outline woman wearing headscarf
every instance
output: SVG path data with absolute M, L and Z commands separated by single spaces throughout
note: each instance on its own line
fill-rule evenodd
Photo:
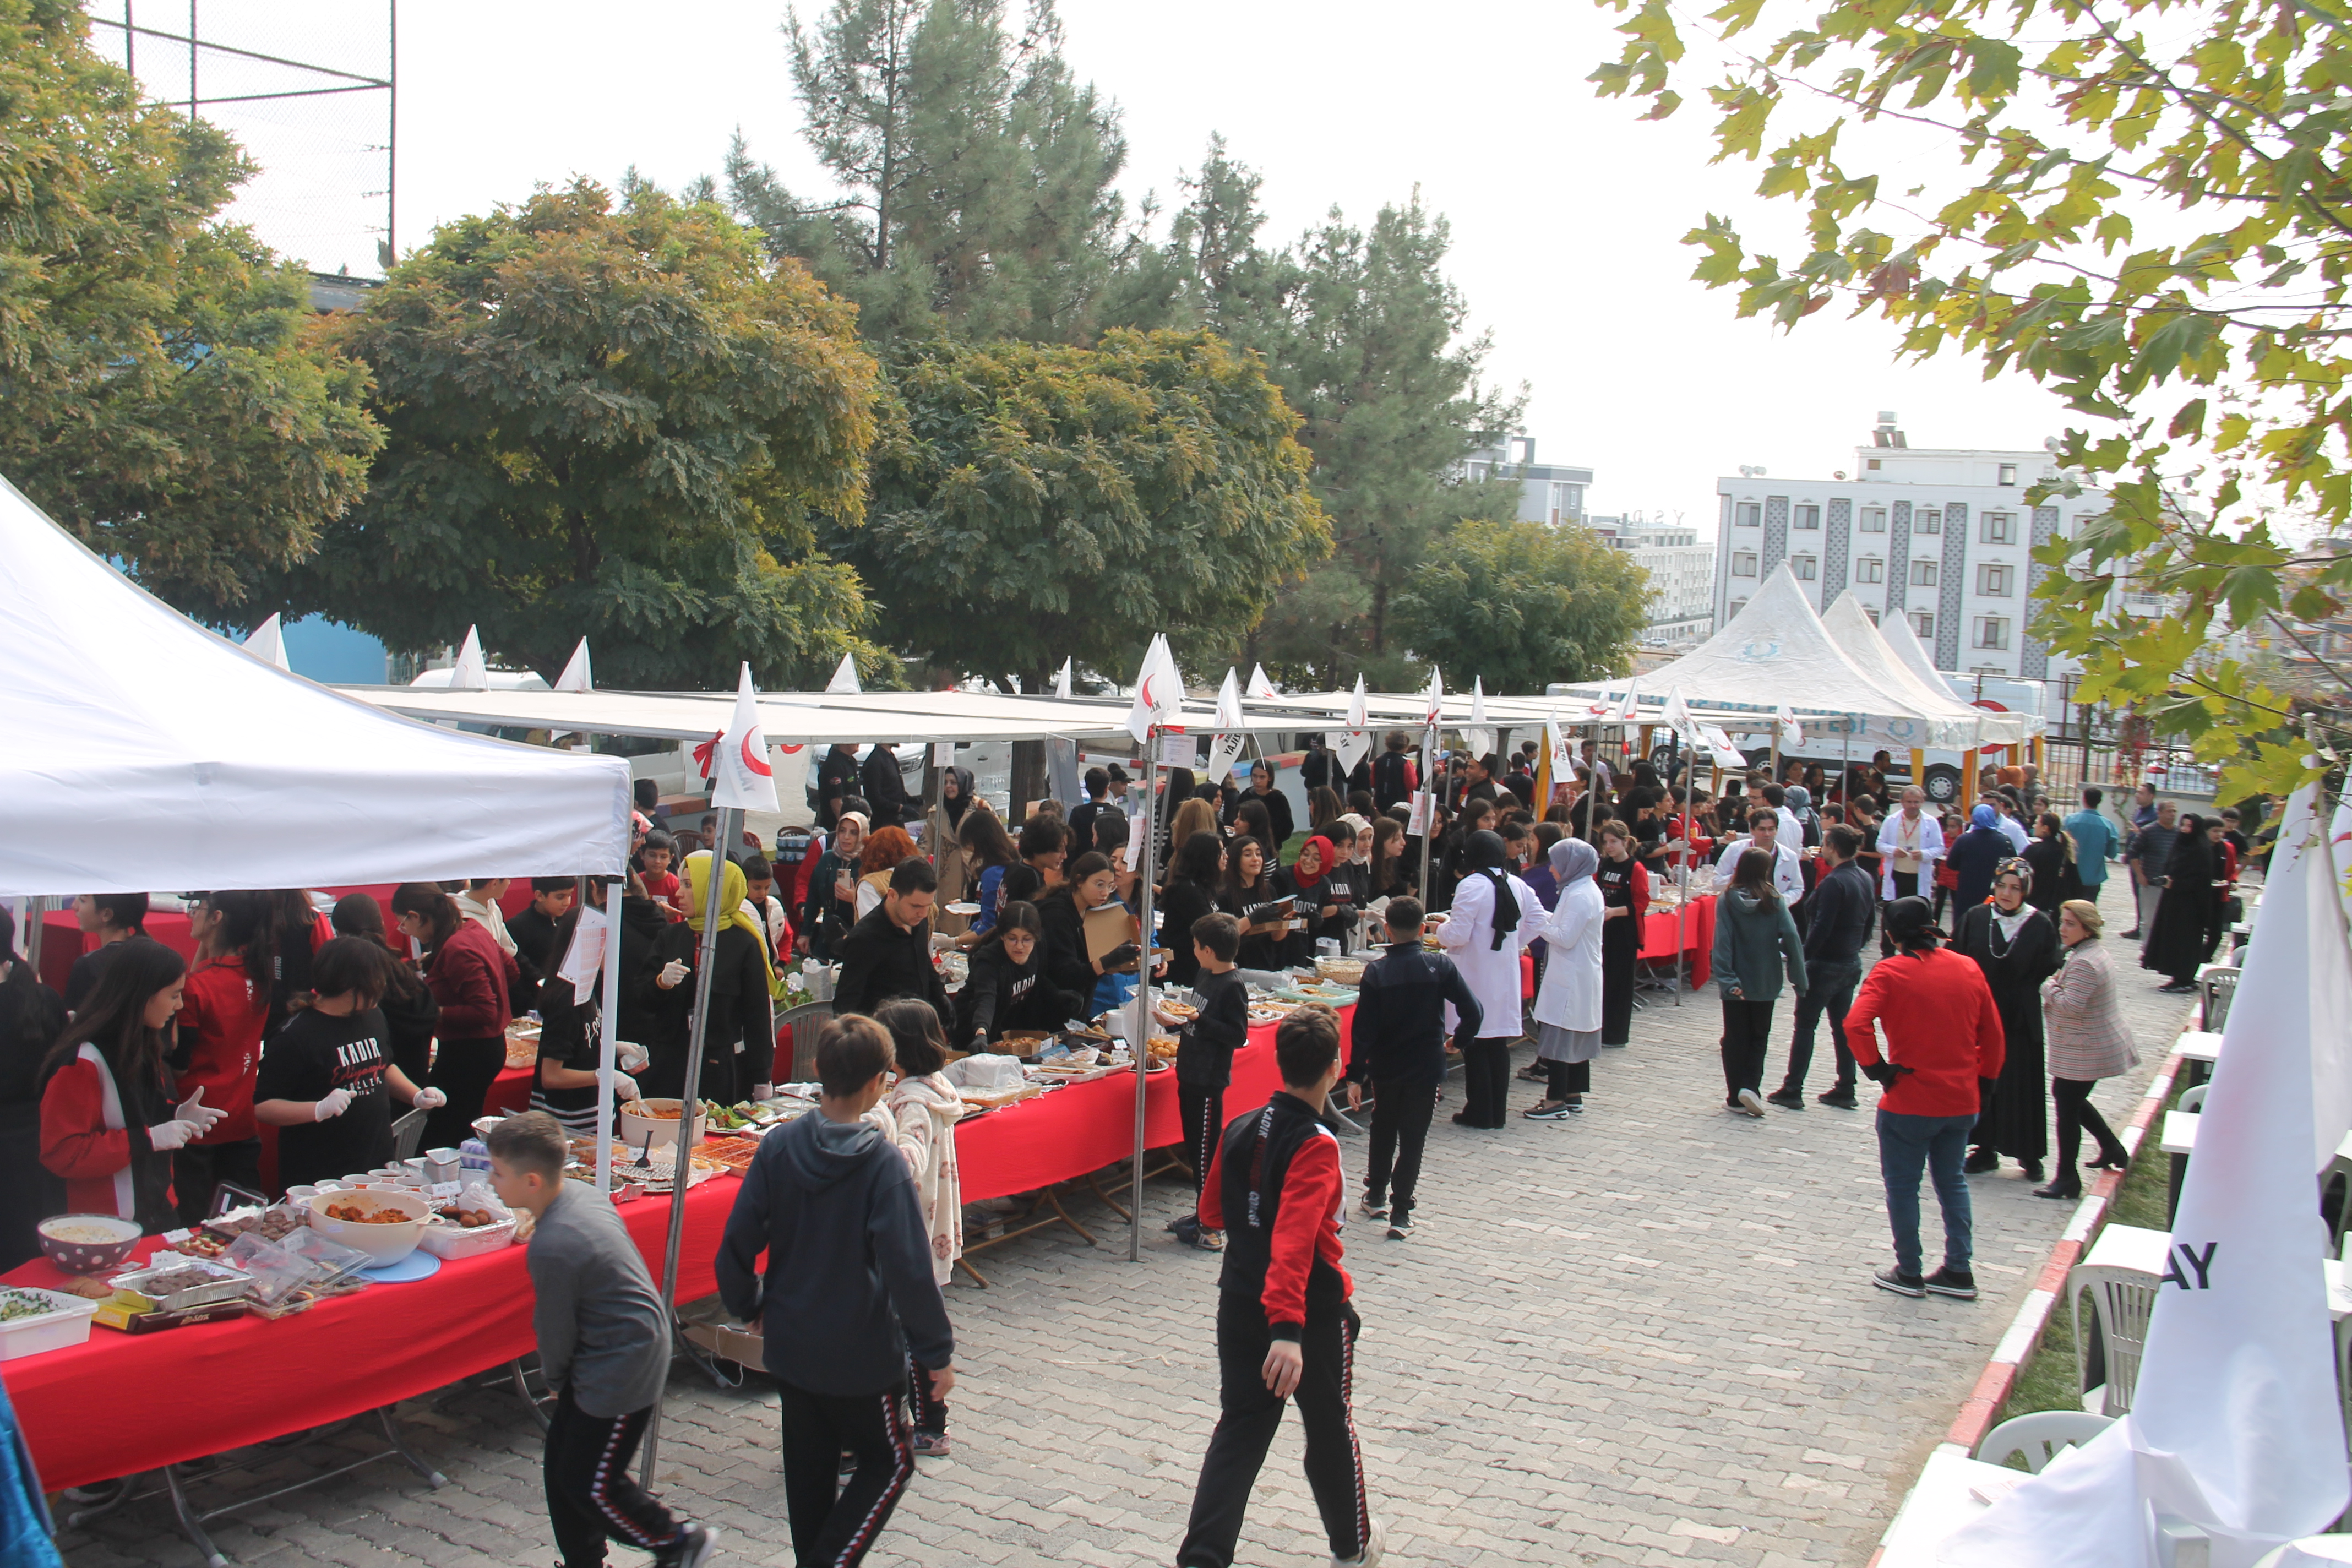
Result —
M 1460 1125 L 1490 1131 L 1506 1125 L 1510 1047 L 1522 1035 L 1523 1007 L 1519 957 L 1527 941 L 1541 932 L 1530 930 L 1524 915 L 1542 910 L 1531 889 L 1507 869 L 1507 850 L 1500 837 L 1489 829 L 1473 833 L 1462 847 L 1463 871 L 1451 908 L 1436 932 L 1437 941 L 1452 956 L 1485 1012 L 1479 1037 L 1465 1047 L 1466 1108 L 1452 1119 Z M 1446 1028 L 1454 1027 L 1449 1005 Z
M 1274 873 L 1278 896 L 1295 895 L 1297 914 L 1307 922 L 1303 930 L 1294 930 L 1282 946 L 1286 962 L 1293 965 L 1312 963 L 1319 938 L 1338 935 L 1341 928 L 1341 907 L 1329 877 L 1337 858 L 1330 839 L 1318 833 L 1306 839 L 1294 864 Z
M 2061 905 L 2080 896 L 2081 884 L 2076 864 L 2076 847 L 2056 814 L 2043 811 L 2035 821 L 2034 835 L 2021 855 L 2033 873 L 2028 901 L 2054 921 Z
M 1598 1056 L 1601 1039 L 1603 947 L 1606 905 L 1593 877 L 1601 863 L 1598 852 L 1584 840 L 1561 837 L 1547 850 L 1547 866 L 1559 889 L 1551 910 L 1529 912 L 1547 947 L 1548 956 L 1533 1014 L 1537 1024 L 1538 1059 L 1548 1070 L 1547 1096 L 1522 1114 L 1530 1120 L 1561 1120 L 1582 1111 L 1582 1096 L 1591 1090 L 1591 1062 Z
M 2036 1197 L 2069 1200 L 2081 1197 L 2082 1186 L 2076 1164 L 2083 1132 L 2088 1130 L 2098 1145 L 2098 1156 L 2088 1167 L 2095 1170 L 2123 1169 L 2130 1155 L 2088 1098 L 2098 1079 L 2123 1073 L 2138 1060 L 2134 1040 L 2118 1007 L 2111 957 L 2102 939 L 2104 919 L 2095 903 L 2076 899 L 2063 904 L 2056 925 L 2066 955 L 2061 968 L 2042 985 L 2042 1005 L 2048 1032 L 2048 1063 L 2057 1125 L 2056 1169 L 2050 1184 L 2033 1191 Z
M 972 801 L 973 775 L 970 769 L 951 766 L 943 772 L 938 803 L 929 809 L 925 842 L 930 846 L 938 879 L 933 916 L 935 931 L 960 937 L 968 928 L 968 917 L 950 912 L 948 905 L 969 899 L 969 889 L 976 873 L 968 861 L 961 838 L 961 827 Z
M 843 810 L 835 822 L 824 851 L 817 858 L 809 879 L 807 898 L 795 929 L 808 953 L 827 963 L 835 960 L 837 944 L 856 921 L 856 883 L 868 821 L 865 813 Z
M 1990 894 L 1996 871 L 2015 852 L 2010 839 L 1999 827 L 2000 813 L 1991 804 L 1979 802 L 1971 810 L 1969 826 L 1951 846 L 1944 858 L 1957 879 L 1952 897 L 1957 919 L 1974 906 L 1982 904 Z
M 775 1035 L 771 1006 L 777 984 L 761 923 L 742 906 L 748 886 L 740 865 L 722 859 L 719 901 L 721 926 L 717 937 L 698 1097 L 727 1103 L 770 1097 Z M 653 1018 L 649 1066 L 638 1079 L 646 1093 L 668 1099 L 683 1096 L 703 931 L 708 918 L 711 854 L 706 850 L 688 856 L 685 866 L 691 902 L 687 921 L 669 924 L 655 943 L 634 984 Z
M 2027 901 L 2033 872 L 2024 860 L 2011 858 L 2000 866 L 1993 883 L 1991 901 L 1962 907 L 1954 940 L 1956 949 L 1977 963 L 1993 995 L 2007 1044 L 2000 1078 L 1981 1087 L 1979 1115 L 1970 1140 L 1973 1148 L 1964 1169 L 1972 1174 L 1996 1170 L 2001 1154 L 2018 1160 L 2028 1178 L 2040 1183 L 2047 1147 L 2048 1093 L 2043 1079 L 2045 1058 L 2042 984 L 2062 963 L 2060 942 L 2053 921 Z
M 2182 994 L 2195 992 L 2197 974 L 2213 948 L 2221 897 L 2218 847 L 2208 837 L 2206 820 L 2190 813 L 2182 816 L 2158 884 L 2161 892 L 2142 951 L 2141 966 L 2168 975 L 2163 994 Z

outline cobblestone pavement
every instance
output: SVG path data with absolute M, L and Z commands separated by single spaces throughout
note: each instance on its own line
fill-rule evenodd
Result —
M 2072 1205 L 2033 1200 L 2014 1166 L 1973 1181 L 1980 1301 L 1904 1300 L 1868 1287 L 1889 1254 L 1869 1114 L 1814 1107 L 1755 1121 L 1722 1111 L 1714 997 L 1650 995 L 1629 1050 L 1606 1052 L 1584 1117 L 1475 1134 L 1438 1120 L 1425 1172 L 1419 1236 L 1404 1244 L 1352 1229 L 1349 1259 L 1364 1320 L 1356 1402 L 1370 1489 L 1397 1563 L 1862 1563 L 2004 1331 Z M 871 1563 L 1169 1563 L 1215 1407 L 1211 1319 L 1217 1259 L 1179 1248 L 1160 1229 L 1181 1202 L 1172 1182 L 1151 1191 L 1142 1263 L 1127 1263 L 1125 1228 L 1090 1198 L 1076 1211 L 1102 1241 L 1092 1250 L 1066 1232 L 1040 1232 L 989 1255 L 989 1290 L 960 1283 L 949 1292 L 961 1342 L 952 1458 L 925 1462 Z M 218 1522 L 218 1544 L 238 1563 L 491 1568 L 554 1562 L 538 1479 L 537 1435 L 510 1392 L 457 1387 L 400 1407 L 410 1440 L 450 1481 L 436 1492 L 386 1462 Z M 680 1363 L 667 1410 L 658 1488 L 673 1503 L 727 1530 L 722 1562 L 788 1564 L 772 1399 L 760 1376 L 729 1392 Z M 1325 1561 L 1292 1421 L 1276 1445 L 1243 1538 L 1245 1563 Z M 138 1503 L 64 1541 L 71 1568 L 198 1563 L 160 1500 Z M 2155 995 L 2159 978 L 2126 966 L 2126 1009 L 2144 1044 L 2141 1067 L 2096 1095 L 2111 1120 L 2126 1114 L 2181 1022 L 2178 999 Z M 265 1477 L 327 1468 L 357 1434 L 266 1450 Z

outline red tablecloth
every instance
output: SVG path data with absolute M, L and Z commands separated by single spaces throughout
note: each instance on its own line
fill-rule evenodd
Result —
M 503 1068 L 486 1092 L 483 1113 L 487 1115 L 514 1115 L 528 1110 L 530 1095 L 536 1080 L 536 1070 L 534 1067 Z
M 1710 977 L 1712 947 L 1715 936 L 1717 900 L 1712 895 L 1692 900 L 1682 911 L 1678 942 L 1685 955 L 1685 972 L 1692 987 L 1706 984 Z M 1677 944 L 1677 912 L 1654 910 L 1644 916 L 1642 932 L 1642 961 L 1648 964 L 1672 966 Z
M 533 1352 L 532 1294 L 524 1264 L 525 1247 L 446 1263 L 431 1279 L 379 1285 L 275 1323 L 249 1318 L 136 1337 L 93 1326 L 88 1343 L 0 1363 L 0 1369 L 46 1489 L 81 1486 L 255 1443 L 413 1397 Z M 740 1183 L 722 1174 L 693 1189 L 688 1196 L 677 1300 L 693 1300 L 715 1290 L 715 1250 Z M 647 1197 L 619 1207 L 648 1266 L 658 1271 L 671 1208 L 664 1199 Z M 5 1275 L 7 1283 L 54 1287 L 60 1278 L 44 1258 Z
M 1025 1192 L 1091 1173 L 1133 1153 L 1134 1079 L 1129 1071 L 1065 1088 L 959 1124 L 956 1132 L 961 1192 L 967 1202 Z M 1264 1105 L 1280 1083 L 1272 1044 L 1276 1025 L 1253 1026 L 1246 1045 L 1236 1053 L 1223 1110 L 1227 1121 Z M 1182 1137 L 1174 1071 L 1149 1074 L 1146 1090 L 1146 1147 L 1156 1148 L 1180 1143 Z M 1343 1056 L 1350 1045 L 1353 1005 L 1339 1009 Z

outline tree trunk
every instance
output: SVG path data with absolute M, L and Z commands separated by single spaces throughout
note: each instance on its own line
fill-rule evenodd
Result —
M 1370 650 L 1376 656 L 1385 654 L 1385 617 L 1387 606 L 1388 588 L 1385 581 L 1376 578 L 1374 583 L 1370 617 Z
M 1046 747 L 1044 740 L 1018 740 L 1013 742 L 1012 754 L 1009 827 L 1016 829 L 1026 817 L 1028 804 L 1045 797 Z

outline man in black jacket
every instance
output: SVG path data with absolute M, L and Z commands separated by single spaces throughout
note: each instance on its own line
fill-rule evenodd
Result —
M 839 944 L 841 966 L 834 1005 L 836 1014 L 870 1014 L 885 1002 L 902 997 L 929 1002 L 939 1015 L 943 1032 L 954 1028 L 955 1012 L 930 956 L 930 916 L 937 886 L 937 871 L 919 856 L 910 856 L 895 868 L 880 905 L 859 921 Z
M 1365 969 L 1356 1007 L 1351 1061 L 1347 1077 L 1349 1110 L 1361 1109 L 1364 1083 L 1371 1083 L 1375 1099 L 1362 1212 L 1368 1219 L 1387 1219 L 1389 1239 L 1409 1238 L 1423 1152 L 1445 1063 L 1443 1009 L 1450 1001 L 1457 1012 L 1456 1049 L 1477 1037 L 1484 1013 L 1465 979 L 1446 955 L 1423 952 L 1421 936 L 1424 908 L 1412 898 L 1393 898 L 1386 907 L 1388 951 Z
M 1787 1071 L 1781 1087 L 1766 1099 L 1788 1110 L 1803 1110 L 1803 1085 L 1813 1050 L 1816 1029 L 1826 1010 L 1836 1061 L 1836 1077 L 1832 1087 L 1817 1097 L 1822 1105 L 1855 1110 L 1856 1063 L 1847 1043 L 1844 1022 L 1860 980 L 1860 953 L 1871 930 L 1878 889 L 1855 858 L 1861 848 L 1861 835 L 1840 823 L 1826 829 L 1819 858 L 1827 868 L 1805 901 L 1811 913 L 1803 939 L 1804 964 L 1811 982 L 1799 998 Z
M 889 743 L 876 743 L 860 768 L 860 782 L 870 808 L 872 828 L 902 825 L 917 814 L 910 809 L 898 760 Z
M 915 1468 L 910 1432 L 899 1406 L 911 1366 L 942 1401 L 954 1387 L 952 1329 L 932 1268 L 927 1230 L 907 1164 L 894 1145 L 862 1118 L 886 1093 L 892 1048 L 887 1032 L 869 1018 L 838 1016 L 825 1024 L 815 1052 L 822 1093 L 819 1110 L 762 1141 L 733 1205 L 715 1264 L 722 1300 L 738 1319 L 763 1321 L 763 1362 L 779 1384 L 787 1507 L 795 1554 L 801 1563 L 855 1564 L 870 1550 Z M 845 1451 L 856 1457 L 856 1471 L 838 1482 L 838 1463 Z M 756 1267 L 763 1250 L 770 1264 L 764 1277 Z

